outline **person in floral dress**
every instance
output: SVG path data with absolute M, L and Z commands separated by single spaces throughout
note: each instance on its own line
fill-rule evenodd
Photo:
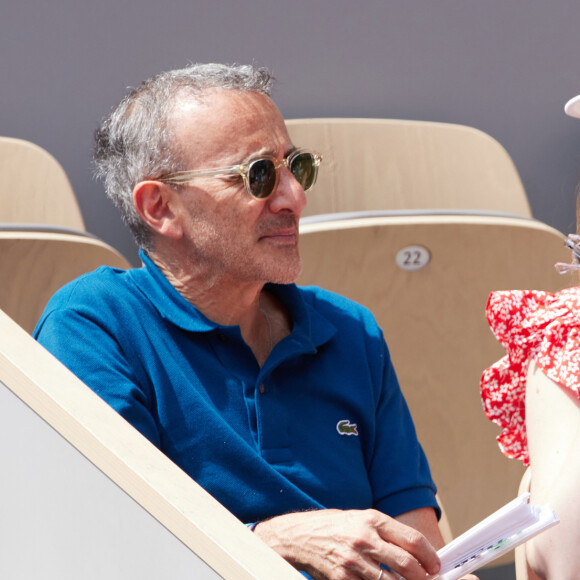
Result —
M 576 579 L 580 577 L 580 502 L 576 498 L 580 477 L 580 344 L 580 287 L 572 287 L 557 293 L 531 290 L 520 290 L 493 292 L 489 298 L 486 311 L 490 327 L 507 352 L 506 356 L 484 371 L 481 380 L 481 396 L 486 416 L 503 429 L 497 438 L 501 450 L 507 457 L 520 460 L 531 468 L 531 492 L 534 503 L 550 505 L 560 517 L 560 524 L 531 540 L 525 547 L 531 577 L 558 580 Z M 574 263 L 555 265 L 562 272 L 580 269 L 580 236 L 572 233 L 565 242 L 573 251 Z M 580 95 L 566 104 L 565 112 L 580 119 Z M 577 202 L 577 218 L 580 218 L 580 196 Z

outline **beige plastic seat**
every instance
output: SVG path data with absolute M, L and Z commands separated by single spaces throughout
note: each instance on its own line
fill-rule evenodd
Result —
M 531 210 L 519 175 L 508 153 L 495 139 L 480 130 L 455 124 L 404 120 L 376 119 L 321 118 L 317 119 L 297 119 L 285 121 L 295 146 L 314 148 L 325 157 L 315 189 L 309 195 L 304 215 L 376 210 L 475 210 L 531 217 Z
M 25 140 L 6 137 L 0 137 L 0 223 L 49 224 L 84 231 L 85 225 L 73 190 L 66 174 L 62 167 L 55 158 L 42 148 Z
M 4 230 L 0 229 L 0 276 L 2 280 L 0 287 L 0 308 L 28 332 L 32 331 L 50 297 L 62 286 L 73 279 L 102 265 L 108 265 L 125 269 L 131 267 L 126 259 L 109 245 L 91 236 L 51 231 L 32 231 Z
M 438 523 L 441 534 L 445 544 L 449 543 L 454 537 L 452 532 L 446 510 L 445 505 L 443 501 L 439 495 L 437 495 L 437 499 L 439 506 L 441 510 L 441 516 Z
M 556 290 L 573 282 L 556 274 L 553 263 L 571 259 L 559 232 L 535 220 L 521 218 L 475 215 L 431 215 L 383 216 L 328 220 L 312 218 L 301 224 L 300 243 L 304 268 L 298 284 L 313 284 L 338 292 L 370 308 L 383 329 L 399 379 L 427 455 L 454 535 L 462 533 L 516 496 L 523 469 L 520 462 L 506 460 L 499 450 L 495 438 L 500 430 L 484 416 L 479 394 L 479 381 L 483 370 L 503 356 L 503 350 L 490 331 L 484 314 L 489 291 L 516 288 Z M 513 561 L 513 553 L 497 561 L 493 565 Z

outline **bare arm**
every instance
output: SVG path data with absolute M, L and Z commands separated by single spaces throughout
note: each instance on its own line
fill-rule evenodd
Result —
M 396 520 L 421 532 L 427 539 L 433 547 L 437 550 L 444 546 L 444 541 L 440 531 L 434 508 L 426 507 L 407 512 L 396 517 Z
M 578 482 L 580 478 L 580 455 L 577 450 L 580 443 L 580 401 L 571 392 L 550 380 L 531 362 L 529 370 L 526 391 L 526 421 L 532 478 L 531 494 L 535 504 L 548 503 L 561 519 L 560 524 L 538 536 L 527 544 L 526 551 L 530 566 L 541 576 L 563 580 L 577 578 L 580 567 L 580 554 L 577 546 L 580 535 L 580 504 L 577 500 Z

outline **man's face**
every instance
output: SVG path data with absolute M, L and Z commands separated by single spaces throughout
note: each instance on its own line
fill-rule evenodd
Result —
M 233 283 L 291 283 L 300 274 L 301 264 L 298 248 L 298 221 L 306 202 L 304 191 L 287 168 L 281 165 L 277 190 L 266 200 L 253 199 L 245 189 L 242 177 L 238 175 L 225 175 L 201 177 L 185 186 L 179 196 L 181 214 L 189 260 L 206 270 L 209 278 L 228 280 Z M 187 170 L 209 170 L 234 166 L 258 154 L 269 154 L 281 161 L 293 148 L 281 114 L 269 98 L 261 94 L 219 90 L 209 94 L 203 102 L 186 100 L 178 109 L 173 118 L 177 144 L 181 149 L 187 162 Z

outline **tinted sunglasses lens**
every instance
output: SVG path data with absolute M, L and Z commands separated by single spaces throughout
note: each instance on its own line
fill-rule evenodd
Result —
M 316 163 L 313 155 L 309 153 L 301 153 L 292 159 L 290 170 L 305 191 L 310 190 L 314 184 L 316 179 L 317 171 Z
M 260 159 L 252 162 L 248 170 L 248 185 L 251 195 L 260 199 L 266 198 L 273 193 L 276 183 L 276 168 L 274 162 L 268 159 Z

